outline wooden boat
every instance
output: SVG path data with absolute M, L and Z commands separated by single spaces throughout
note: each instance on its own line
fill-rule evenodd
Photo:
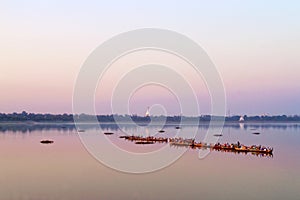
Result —
M 169 141 L 170 145 L 179 146 L 192 146 L 194 143 L 194 139 L 190 139 L 176 138 L 170 138 Z
M 191 146 L 191 143 L 187 142 L 170 142 L 170 145 L 177 146 Z
M 216 145 L 212 148 L 214 149 L 217 150 L 232 151 L 236 149 L 234 147 L 229 145 L 230 146 L 220 145 Z
M 224 135 L 221 134 L 215 134 L 212 136 L 220 137 Z
M 249 150 L 247 147 L 243 146 L 241 147 L 234 147 L 234 150 L 240 152 L 248 152 Z
M 191 147 L 195 147 L 202 148 L 203 146 L 204 145 L 200 142 L 201 143 L 195 143 L 191 144 Z
M 127 140 L 138 140 L 141 138 L 137 136 L 120 136 L 120 138 L 123 138 Z
M 41 140 L 40 143 L 45 144 L 50 144 L 55 142 L 52 140 Z
M 154 141 L 159 142 L 168 142 L 168 139 L 166 138 L 155 138 Z
M 234 150 L 238 152 L 248 152 L 261 153 L 270 154 L 274 151 L 273 150 L 272 148 L 264 148 L 260 149 L 256 148 L 251 148 L 244 146 L 240 147 L 235 147 Z
M 136 141 L 135 144 L 154 144 L 154 142 L 152 141 Z
M 150 137 L 152 136 L 147 137 L 135 136 L 120 136 L 120 138 L 123 138 L 127 140 L 136 141 L 134 140 L 139 141 L 145 141 L 160 142 L 168 142 L 168 138 L 159 137 L 155 138 L 157 137 Z
M 115 133 L 111 132 L 104 132 L 105 135 L 113 135 Z
M 238 153 L 242 152 L 247 154 L 248 152 L 256 155 L 260 155 L 267 154 L 271 155 L 273 151 L 273 148 L 269 148 L 259 145 L 258 147 L 257 145 L 247 146 L 243 145 L 238 142 L 235 144 L 231 143 L 231 144 L 227 143 L 223 144 L 218 143 L 216 144 L 211 144 L 199 142 L 199 143 L 195 142 L 195 139 L 174 138 L 170 138 L 158 137 L 158 138 L 150 136 L 146 137 L 138 136 L 120 136 L 120 138 L 124 138 L 124 139 L 132 141 L 137 141 L 134 143 L 139 144 L 152 144 L 156 142 L 165 142 L 170 144 L 170 146 L 182 146 L 194 148 L 201 148 L 215 150 L 217 151 L 232 152 Z
M 253 132 L 252 134 L 257 135 L 261 134 L 258 132 Z
M 262 153 L 272 154 L 273 153 L 273 149 L 272 148 L 266 149 L 268 148 L 262 149 L 251 149 L 250 147 L 249 152 Z
M 160 133 L 164 133 L 166 131 L 162 130 L 157 131 Z

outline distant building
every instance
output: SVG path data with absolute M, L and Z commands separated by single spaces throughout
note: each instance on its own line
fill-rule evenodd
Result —
M 239 120 L 239 122 L 244 122 L 245 120 L 243 116 L 241 116 Z
M 147 110 L 145 114 L 145 117 L 149 117 L 150 115 L 149 107 L 147 107 Z

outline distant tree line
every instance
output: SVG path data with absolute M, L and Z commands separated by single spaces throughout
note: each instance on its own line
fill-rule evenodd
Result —
M 300 121 L 300 116 L 298 115 L 289 116 L 285 115 L 280 115 L 270 116 L 266 115 L 260 116 L 250 116 L 244 115 L 243 117 L 246 123 L 247 122 L 273 122 L 271 121 L 278 122 L 291 122 Z M 233 116 L 231 117 L 226 117 L 226 121 L 230 121 L 234 122 L 235 121 L 239 121 L 240 117 L 241 116 Z
M 68 122 L 72 122 L 73 120 L 73 115 L 71 114 L 42 114 L 28 113 L 24 111 L 21 113 L 15 113 L 17 112 L 7 114 L 3 113 L 0 113 L 0 121 L 9 121 L 7 122 L 14 121 L 29 121 L 40 122 L 55 121 Z
M 240 116 L 236 115 L 236 116 L 225 117 L 219 116 L 203 115 L 198 117 L 176 116 L 156 116 L 146 117 L 135 115 L 118 115 L 98 115 L 96 116 L 99 122 L 110 122 L 121 121 L 126 122 L 130 121 L 139 122 L 161 121 L 171 122 L 190 121 L 197 121 L 204 122 L 215 121 L 219 121 L 225 119 L 226 122 L 239 122 Z M 28 113 L 24 111 L 20 113 L 15 113 L 17 112 L 7 114 L 5 113 L 0 113 L 0 122 L 24 122 L 28 121 L 39 122 L 73 122 L 74 118 L 79 120 L 89 122 L 87 121 L 92 121 L 96 117 L 94 115 L 80 114 L 81 115 L 65 114 L 44 114 Z M 298 115 L 289 116 L 285 115 L 269 116 L 250 116 L 244 115 L 243 117 L 245 122 L 291 122 L 300 121 L 300 116 Z

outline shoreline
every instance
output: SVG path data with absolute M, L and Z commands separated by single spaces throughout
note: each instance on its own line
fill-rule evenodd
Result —
M 223 122 L 219 121 L 202 121 L 198 122 L 194 121 L 190 121 L 190 123 L 184 122 L 186 123 L 174 122 L 166 122 L 163 124 L 170 125 L 197 125 L 197 124 L 201 125 L 216 124 L 220 124 L 224 123 L 224 125 L 228 124 L 229 125 L 231 124 L 236 125 L 240 125 L 261 124 L 285 124 L 300 123 L 300 121 L 258 121 L 238 122 L 227 121 Z M 44 121 L 40 122 L 32 121 L 0 121 L 0 125 L 10 124 L 31 125 L 53 124 L 60 124 L 73 125 L 76 123 L 74 122 L 53 121 Z M 81 122 L 76 124 L 80 124 L 94 125 L 99 124 L 126 124 L 130 125 L 131 124 L 143 125 L 147 125 L 150 123 L 148 122 L 102 122 L 97 123 L 86 121 L 88 122 Z M 161 125 L 163 121 L 156 121 L 153 123 L 150 124 L 152 125 Z

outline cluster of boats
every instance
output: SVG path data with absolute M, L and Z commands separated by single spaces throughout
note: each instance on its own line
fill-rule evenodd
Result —
M 269 147 L 267 147 L 259 145 L 255 145 L 249 146 L 243 145 L 238 142 L 237 144 L 231 144 L 225 143 L 227 144 L 221 144 L 219 143 L 214 145 L 213 149 L 223 149 L 232 150 L 240 152 L 248 152 L 265 153 L 270 153 L 270 155 L 273 151 L 273 148 Z
M 234 143 L 228 144 L 230 143 L 220 144 L 221 143 L 213 144 L 204 143 L 200 142 L 198 143 L 193 139 L 192 139 L 172 138 L 170 138 L 169 141 L 170 145 L 183 146 L 189 146 L 195 148 L 209 148 L 215 150 L 233 151 L 240 152 L 248 152 L 263 153 L 272 154 L 273 150 L 273 148 L 259 145 L 245 146 L 247 145 L 240 144 L 240 142 L 237 142 L 235 145 Z
M 161 143 L 166 142 L 166 143 L 168 142 L 168 138 L 159 137 L 147 136 L 149 137 L 135 136 L 120 136 L 120 138 L 123 138 L 127 140 L 134 141 L 138 141 L 135 143 L 139 144 L 143 144 L 143 140 L 145 142 L 149 142 L 146 144 L 150 144 L 156 142 L 163 142 Z
M 152 136 L 145 137 L 139 136 L 120 136 L 120 138 L 123 138 L 127 140 L 133 141 L 137 144 L 152 144 L 156 142 L 167 143 L 168 143 L 172 146 L 184 146 L 194 148 L 203 148 L 220 151 L 229 152 L 241 152 L 248 153 L 248 152 L 256 154 L 272 154 L 273 150 L 273 148 L 259 145 L 245 146 L 247 145 L 240 144 L 240 142 L 235 143 L 228 144 L 230 143 L 219 144 L 221 143 L 213 144 L 199 142 L 195 142 L 195 139 L 175 138 L 154 137 Z
M 195 143 L 194 139 L 185 139 L 180 137 L 178 138 L 169 138 L 169 143 L 170 145 L 183 146 L 191 146 L 191 144 Z

